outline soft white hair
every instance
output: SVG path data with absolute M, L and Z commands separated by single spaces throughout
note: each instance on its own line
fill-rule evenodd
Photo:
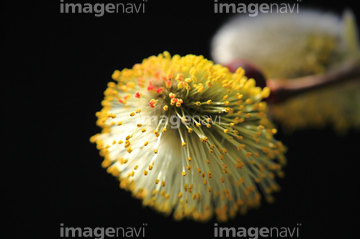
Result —
M 289 65 L 294 60 L 300 61 L 302 57 L 306 57 L 305 53 L 309 52 L 308 40 L 310 36 L 325 36 L 331 39 L 336 39 L 336 45 L 334 54 L 342 56 L 344 52 L 349 51 L 345 37 L 345 23 L 340 16 L 331 13 L 327 13 L 311 10 L 303 10 L 299 13 L 271 14 L 262 14 L 255 17 L 251 17 L 243 15 L 235 17 L 221 27 L 212 39 L 212 59 L 217 63 L 226 65 L 235 59 L 241 58 L 251 61 L 261 67 L 267 67 L 273 63 L 281 63 L 285 60 L 290 60 Z M 350 17 L 354 21 L 353 17 L 350 11 L 346 11 L 345 16 Z M 271 68 L 275 68 L 272 64 Z

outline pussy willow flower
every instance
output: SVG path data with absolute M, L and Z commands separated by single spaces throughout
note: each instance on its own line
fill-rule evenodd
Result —
M 114 72 L 112 77 L 115 82 L 109 82 L 102 103 L 103 109 L 95 114 L 98 118 L 97 125 L 103 128 L 101 133 L 91 137 L 91 142 L 96 142 L 100 155 L 104 157 L 102 165 L 110 173 L 121 180 L 120 187 L 131 191 L 136 198 L 142 199 L 144 205 L 150 206 L 166 214 L 174 213 L 175 219 L 189 218 L 202 221 L 209 219 L 215 214 L 220 222 L 236 215 L 237 211 L 245 213 L 247 209 L 259 206 L 262 194 L 269 202 L 273 200 L 271 193 L 280 189 L 274 180 L 275 175 L 283 176 L 282 165 L 286 162 L 283 154 L 285 149 L 282 143 L 272 138 L 277 129 L 265 128 L 261 122 L 267 123 L 266 112 L 266 103 L 260 100 L 269 96 L 269 89 L 255 87 L 255 80 L 244 77 L 244 72 L 240 67 L 233 75 L 226 67 L 215 65 L 201 56 L 189 55 L 182 57 L 178 55 L 171 57 L 167 51 L 157 56 L 152 56 L 132 68 Z
M 241 58 L 251 61 L 261 69 L 267 78 L 271 78 L 274 82 L 281 80 L 285 81 L 304 76 L 329 74 L 348 67 L 353 67 L 360 64 L 360 53 L 354 16 L 350 11 L 346 11 L 342 18 L 333 14 L 307 10 L 304 10 L 297 14 L 265 14 L 255 18 L 241 17 L 236 18 L 226 24 L 218 31 L 213 40 L 212 54 L 215 62 L 226 65 L 236 59 Z M 319 127 L 330 123 L 340 133 L 351 127 L 360 128 L 360 79 L 300 95 L 280 104 L 271 105 L 269 110 L 274 118 L 281 123 L 284 128 L 290 131 L 300 128 L 309 127 Z

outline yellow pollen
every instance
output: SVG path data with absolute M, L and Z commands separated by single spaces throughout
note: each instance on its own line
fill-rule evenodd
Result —
M 109 113 L 108 116 L 108 118 L 115 118 L 117 116 L 113 113 Z
M 264 87 L 261 93 L 262 98 L 268 98 L 270 94 L 270 88 L 268 87 Z
M 197 82 L 197 78 L 193 75 L 192 74 L 191 79 L 195 84 Z
M 247 98 L 245 102 L 247 103 L 245 104 L 252 104 L 254 102 L 249 98 L 248 99 Z
M 192 69 L 191 67 L 189 71 L 190 75 L 196 75 L 198 71 L 199 70 L 194 67 L 192 67 Z
M 182 81 L 183 79 L 183 75 L 184 74 L 181 73 L 177 74 L 175 80 L 178 81 Z
M 178 83 L 177 88 L 180 89 L 184 87 L 184 81 L 183 83 L 182 81 Z

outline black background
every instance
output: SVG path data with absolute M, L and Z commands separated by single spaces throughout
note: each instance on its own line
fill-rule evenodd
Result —
M 167 50 L 172 54 L 198 54 L 210 59 L 210 38 L 231 15 L 213 13 L 213 1 L 165 1 L 147 0 L 145 14 L 106 14 L 102 17 L 96 17 L 92 14 L 59 14 L 60 1 L 29 2 L 24 5 L 18 2 L 6 3 L 1 11 L 3 28 L 2 42 L 4 62 L 2 66 L 7 74 L 3 75 L 3 86 L 4 94 L 2 118 L 9 121 L 1 126 L 11 132 L 2 138 L 9 144 L 5 144 L 1 180 L 3 201 L 1 211 L 6 223 L 2 223 L 1 232 L 8 238 L 59 238 L 60 223 L 75 227 L 139 227 L 146 223 L 146 238 L 213 238 L 214 222 L 201 223 L 185 220 L 178 222 L 169 217 L 165 217 L 149 208 L 143 208 L 140 201 L 132 198 L 129 192 L 119 189 L 118 182 L 100 166 L 102 160 L 95 146 L 89 143 L 89 137 L 101 130 L 95 124 L 95 112 L 101 109 L 101 102 L 106 85 L 115 69 L 129 68 L 147 57 Z M 276 202 L 270 205 L 263 201 L 261 208 L 223 224 L 223 226 L 246 227 L 294 227 L 301 222 L 300 233 L 301 238 L 358 238 L 358 198 L 359 186 L 358 169 L 360 133 L 352 129 L 347 136 L 337 136 L 330 127 L 321 129 L 299 131 L 291 135 L 286 135 L 280 131 L 277 136 L 289 149 L 287 154 L 288 164 L 285 169 L 286 177 L 278 180 L 282 188 L 280 193 L 275 194 Z M 352 8 L 359 21 L 360 14 L 352 1 L 338 1 L 334 3 L 315 1 L 302 1 L 300 7 L 308 6 L 340 13 L 347 7 Z

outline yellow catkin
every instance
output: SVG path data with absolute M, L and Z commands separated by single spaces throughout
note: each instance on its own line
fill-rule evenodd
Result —
M 271 201 L 270 193 L 278 187 L 273 178 L 285 176 L 281 166 L 286 162 L 284 155 L 285 147 L 273 137 L 277 130 L 265 120 L 267 105 L 260 100 L 269 95 L 269 90 L 256 87 L 255 80 L 245 78 L 244 70 L 240 68 L 233 74 L 225 67 L 217 65 L 201 56 L 189 55 L 183 57 L 176 55 L 172 57 L 168 52 L 147 58 L 129 69 L 114 72 L 113 77 L 114 82 L 109 83 L 102 102 L 103 109 L 96 113 L 97 120 L 96 124 L 102 128 L 102 132 L 91 137 L 90 142 L 95 143 L 104 159 L 101 166 L 120 180 L 120 187 L 131 191 L 135 197 L 141 199 L 144 205 L 152 207 L 168 215 L 173 212 L 175 219 L 179 220 L 185 217 L 200 221 L 205 221 L 216 215 L 218 221 L 224 221 L 235 216 L 238 211 L 256 208 L 260 201 L 260 192 L 264 192 L 264 197 Z M 165 115 L 169 119 L 162 121 Z

